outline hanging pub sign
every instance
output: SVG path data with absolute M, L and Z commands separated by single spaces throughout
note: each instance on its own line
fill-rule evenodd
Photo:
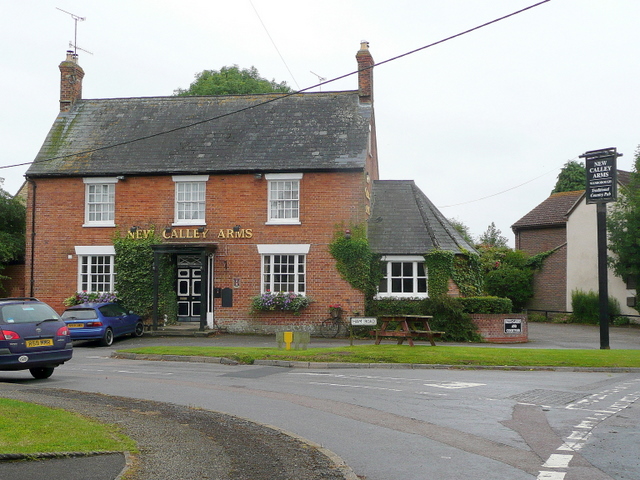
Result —
M 621 155 L 617 154 L 616 148 L 608 148 L 599 150 L 589 151 L 579 157 L 585 158 L 586 176 L 586 203 L 588 204 L 613 202 L 617 200 L 617 157 Z

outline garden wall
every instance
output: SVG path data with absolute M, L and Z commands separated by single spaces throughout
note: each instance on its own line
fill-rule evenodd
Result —
M 478 333 L 482 336 L 483 340 L 490 343 L 524 343 L 528 342 L 528 323 L 526 314 L 516 314 L 510 313 L 508 314 L 471 314 L 472 320 L 478 329 Z

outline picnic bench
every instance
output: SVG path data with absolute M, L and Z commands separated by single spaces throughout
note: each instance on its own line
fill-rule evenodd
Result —
M 446 332 L 430 330 L 429 320 L 433 318 L 432 316 L 410 315 L 391 315 L 380 317 L 381 323 L 381 328 L 370 332 L 371 335 L 375 335 L 375 344 L 379 345 L 382 339 L 388 337 L 397 339 L 397 344 L 401 346 L 406 338 L 410 346 L 414 346 L 413 340 L 428 339 L 432 346 L 436 346 L 434 339 L 442 336 Z M 389 330 L 389 324 L 393 322 L 397 323 L 395 329 Z

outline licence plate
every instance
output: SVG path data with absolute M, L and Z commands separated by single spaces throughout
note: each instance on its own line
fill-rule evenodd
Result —
M 36 340 L 26 340 L 26 347 L 30 348 L 34 347 L 47 346 L 53 346 L 53 339 L 40 339 Z
M 84 324 L 82 323 L 70 323 L 66 325 L 68 326 L 66 327 L 71 328 L 83 328 L 84 326 Z

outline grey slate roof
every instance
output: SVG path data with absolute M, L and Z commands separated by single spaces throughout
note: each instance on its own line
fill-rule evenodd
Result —
M 372 211 L 368 228 L 368 237 L 371 248 L 376 253 L 394 255 L 423 255 L 436 248 L 454 253 L 475 252 L 475 248 L 471 245 L 459 234 L 413 181 L 397 180 L 379 180 L 373 182 L 372 195 Z
M 360 104 L 357 91 L 294 94 L 290 96 L 275 94 L 200 97 L 162 97 L 78 100 L 69 112 L 59 114 L 40 151 L 27 173 L 28 177 L 55 176 L 79 176 L 217 173 L 259 171 L 280 172 L 313 170 L 362 169 L 365 163 L 372 106 Z M 150 136 L 149 138 L 131 143 L 125 142 Z M 187 128 L 181 128 L 198 122 L 203 122 Z M 162 135 L 155 134 L 172 131 Z M 258 105 L 276 99 L 270 103 Z

